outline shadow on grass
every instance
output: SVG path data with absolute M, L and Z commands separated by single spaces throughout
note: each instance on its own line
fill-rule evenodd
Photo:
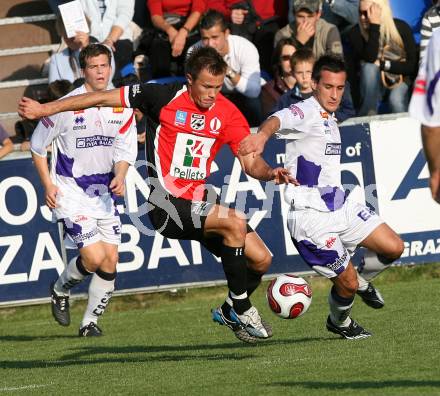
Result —
M 409 380 L 404 379 L 400 380 L 376 381 L 363 381 L 343 382 L 345 383 L 337 382 L 305 381 L 297 381 L 275 382 L 268 386 L 287 387 L 301 387 L 311 389 L 332 390 L 350 390 L 373 389 L 396 388 L 409 388 L 432 387 L 440 387 L 440 380 L 430 381 L 432 380 Z
M 0 341 L 9 342 L 23 342 L 46 341 L 53 341 L 61 339 L 78 339 L 78 335 L 70 334 L 68 335 L 58 335 L 36 336 L 31 336 L 19 335 L 11 336 L 13 335 L 4 336 L 0 336 Z
M 252 360 L 257 356 L 251 355 L 245 356 L 236 354 L 218 353 L 220 354 L 204 355 L 197 354 L 179 355 L 156 355 L 149 357 L 144 356 L 136 357 L 132 357 L 122 356 L 118 358 L 116 357 L 107 357 L 83 359 L 42 360 L 12 361 L 0 361 L 0 367 L 3 369 L 25 369 L 48 368 L 54 368 L 80 366 L 120 363 L 126 364 L 129 363 L 145 363 L 172 362 L 195 361 L 199 361 L 203 360 L 210 361 L 231 361 Z

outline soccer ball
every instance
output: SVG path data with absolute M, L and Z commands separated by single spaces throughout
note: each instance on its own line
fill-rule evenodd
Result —
M 312 301 L 312 291 L 308 283 L 303 278 L 288 274 L 283 274 L 271 281 L 268 287 L 266 295 L 269 305 L 272 311 L 281 318 L 288 319 L 296 318 L 304 314 L 308 309 Z

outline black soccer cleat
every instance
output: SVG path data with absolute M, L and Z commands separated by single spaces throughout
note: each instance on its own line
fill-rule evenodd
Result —
M 91 337 L 102 336 L 103 334 L 102 330 L 98 327 L 96 323 L 92 322 L 89 323 L 89 324 L 79 329 L 79 336 L 82 337 Z
M 70 324 L 69 299 L 69 296 L 57 295 L 54 289 L 54 282 L 50 285 L 52 316 L 59 324 L 63 326 L 69 326 Z
M 333 324 L 329 316 L 327 319 L 326 327 L 328 331 L 339 335 L 345 338 L 350 340 L 367 338 L 373 335 L 367 331 L 356 322 L 352 318 L 348 327 L 340 327 Z
M 384 300 L 382 296 L 378 290 L 376 289 L 372 283 L 369 283 L 367 289 L 363 291 L 358 290 L 357 293 L 362 299 L 365 304 L 375 309 L 379 309 L 383 307 L 384 305 Z

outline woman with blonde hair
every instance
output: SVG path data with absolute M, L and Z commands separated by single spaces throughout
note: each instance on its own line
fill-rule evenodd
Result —
M 388 0 L 359 0 L 359 24 L 353 27 L 349 34 L 349 38 L 353 51 L 355 65 L 359 67 L 360 77 L 360 102 L 359 115 L 370 115 L 377 114 L 377 108 L 381 99 L 386 99 L 391 113 L 406 112 L 408 107 L 409 89 L 417 71 L 417 48 L 411 29 L 407 23 L 398 19 L 394 19 Z

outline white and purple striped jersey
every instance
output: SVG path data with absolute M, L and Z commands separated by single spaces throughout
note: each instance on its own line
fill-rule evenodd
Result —
M 341 147 L 341 139 L 335 115 L 327 113 L 313 96 L 308 99 L 272 114 L 280 120 L 280 129 L 275 136 L 286 140 L 286 151 L 285 166 L 290 172 L 293 177 L 297 179 L 301 186 L 295 186 L 289 184 L 285 191 L 285 200 L 297 209 L 313 208 L 319 211 L 328 212 L 341 208 L 345 201 L 345 192 L 341 182 L 341 169 L 340 165 Z
M 409 112 L 412 117 L 418 120 L 423 124 L 431 127 L 440 126 L 440 28 L 433 33 L 429 42 L 426 54 L 420 66 L 409 108 Z
M 57 207 L 54 211 L 54 216 L 59 219 L 80 215 L 84 215 L 99 219 L 116 212 L 113 196 L 108 187 L 114 176 L 113 171 L 114 164 L 120 161 L 125 161 L 133 165 L 137 155 L 137 133 L 132 109 L 116 108 L 95 108 L 78 111 L 69 111 L 42 118 L 32 136 L 31 143 L 32 152 L 45 158 L 47 154 L 46 147 L 52 143 L 51 176 L 54 184 L 60 188 L 60 194 L 57 198 Z M 66 96 L 71 96 L 81 94 L 86 92 L 85 86 L 81 86 Z

